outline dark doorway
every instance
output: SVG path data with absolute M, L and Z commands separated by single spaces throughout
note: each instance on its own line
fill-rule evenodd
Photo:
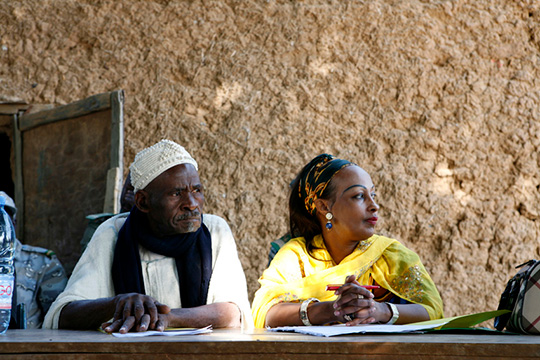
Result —
M 14 198 L 14 184 L 12 175 L 11 162 L 11 142 L 9 136 L 5 133 L 0 133 L 0 191 L 6 192 L 10 197 Z

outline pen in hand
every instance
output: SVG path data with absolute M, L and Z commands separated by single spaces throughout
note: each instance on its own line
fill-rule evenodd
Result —
M 326 287 L 326 291 L 334 291 L 340 288 L 344 284 L 328 284 Z M 380 288 L 380 286 L 374 285 L 359 285 L 362 287 L 368 290 L 376 289 Z

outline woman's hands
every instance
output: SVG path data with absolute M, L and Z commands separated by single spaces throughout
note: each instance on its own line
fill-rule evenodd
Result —
M 362 324 L 379 323 L 385 324 L 389 322 L 393 314 L 387 303 L 379 303 L 374 300 L 374 295 L 357 282 L 354 275 L 349 275 L 344 284 L 334 292 L 339 298 L 334 301 L 311 302 L 306 310 L 310 324 L 319 325 L 333 323 L 337 321 L 346 323 L 346 325 L 351 326 Z M 299 326 L 303 325 L 299 315 L 301 303 L 293 302 L 284 302 L 273 305 L 267 312 L 265 326 L 275 327 L 282 326 Z M 406 324 L 430 319 L 428 312 L 422 305 L 410 303 L 396 305 L 399 310 L 399 317 L 396 324 Z
M 345 322 L 348 326 L 373 323 L 377 322 L 384 323 L 388 322 L 392 318 L 392 313 L 387 304 L 383 303 L 379 303 L 373 300 L 374 296 L 370 291 L 360 286 L 354 275 L 349 275 L 346 280 L 344 285 L 334 292 L 340 297 L 333 304 L 334 310 L 334 314 L 340 321 Z

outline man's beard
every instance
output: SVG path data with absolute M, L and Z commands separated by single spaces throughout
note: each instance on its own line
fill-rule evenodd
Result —
M 201 215 L 201 213 L 197 210 L 193 211 L 190 211 L 176 218 L 178 219 L 175 220 L 180 221 L 195 218 L 197 218 L 201 220 L 201 221 L 198 225 L 194 223 L 190 222 L 187 225 L 183 230 L 185 230 L 182 232 L 188 233 L 197 231 L 202 223 Z

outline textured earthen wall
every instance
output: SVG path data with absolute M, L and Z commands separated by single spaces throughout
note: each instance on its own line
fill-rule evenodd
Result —
M 287 186 L 297 171 L 314 156 L 325 151 L 357 162 L 373 175 L 381 207 L 379 232 L 396 238 L 419 253 L 442 293 L 447 316 L 494 309 L 513 265 L 540 255 L 540 70 L 540 7 L 538 2 L 513 0 L 397 1 L 161 1 L 63 0 L 22 1 L 0 0 L 0 95 L 20 97 L 29 103 L 65 104 L 97 93 L 118 89 L 126 90 L 125 119 L 125 164 L 129 164 L 137 151 L 165 137 L 184 144 L 199 162 L 206 189 L 206 211 L 225 217 L 233 229 L 252 295 L 258 286 L 257 279 L 266 265 L 269 243 L 287 230 Z

